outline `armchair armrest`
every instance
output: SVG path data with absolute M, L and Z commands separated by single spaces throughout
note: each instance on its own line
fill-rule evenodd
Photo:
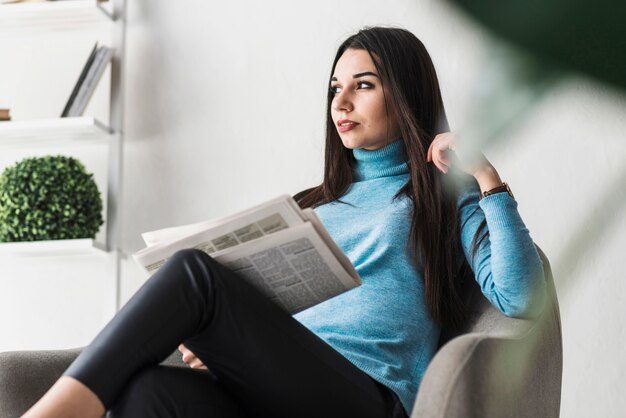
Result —
M 34 404 L 38 399 L 42 397 L 53 384 L 64 372 L 79 354 L 83 348 L 48 351 L 17 351 L 0 353 L 0 418 L 15 418 L 20 416 Z M 187 367 L 182 361 L 180 353 L 176 351 L 161 364 L 170 366 Z
M 43 351 L 21 351 L 0 353 L 0 417 L 5 418 L 20 416 L 43 395 L 62 374 L 80 352 L 80 349 L 71 349 L 69 350 Z
M 413 418 L 470 418 L 499 417 L 529 418 L 542 417 L 559 417 L 562 373 L 562 341 L 559 308 L 550 268 L 544 254 L 540 252 L 543 261 L 548 295 L 548 301 L 540 317 L 533 320 L 509 318 L 499 312 L 484 299 L 477 298 L 472 304 L 475 308 L 473 318 L 461 335 L 451 339 L 440 348 L 425 372 L 411 416 Z

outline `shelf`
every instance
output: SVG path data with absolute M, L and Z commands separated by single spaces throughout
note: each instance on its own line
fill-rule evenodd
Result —
M 96 0 L 60 0 L 58 1 L 51 1 L 28 3 L 12 3 L 0 4 L 0 36 L 19 33 L 38 32 L 49 30 L 66 30 L 75 27 L 106 21 L 115 20 L 111 11 L 110 1 L 100 2 Z
M 106 252 L 103 245 L 92 239 L 74 239 L 70 240 L 62 240 L 40 241 L 26 242 L 0 243 L 0 259 L 20 257 L 36 257 L 47 256 L 51 257 L 68 256 L 101 255 L 105 255 Z
M 110 128 L 92 117 L 70 117 L 64 118 L 42 119 L 0 122 L 0 147 L 26 147 L 50 145 L 55 146 L 63 144 L 92 143 L 109 141 L 113 135 Z
M 0 243 L 0 265 L 10 266 L 12 260 L 20 261 L 14 264 L 21 269 L 27 264 L 38 264 L 38 258 L 61 258 L 60 264 L 87 264 L 102 258 L 114 266 L 114 276 L 115 294 L 112 301 L 113 312 L 120 308 L 120 290 L 121 252 L 119 245 L 121 209 L 119 197 L 122 182 L 123 120 L 123 59 L 125 48 L 125 24 L 126 0 L 57 0 L 25 3 L 0 3 L 0 44 L 7 45 L 3 66 L 9 64 L 12 58 L 21 57 L 23 52 L 30 54 L 49 45 L 63 45 L 77 40 L 88 45 L 95 39 L 111 46 L 116 54 L 110 66 L 110 93 L 108 97 L 109 110 L 106 125 L 92 117 L 36 119 L 0 122 L 0 163 L 11 162 L 15 156 L 34 152 L 41 154 L 63 147 L 82 148 L 95 156 L 102 156 L 107 165 L 106 200 L 106 243 L 90 239 L 46 241 L 11 243 Z M 30 77 L 39 72 L 45 76 L 49 69 L 44 66 L 28 67 L 23 73 L 12 71 L 8 80 L 15 79 L 26 86 Z

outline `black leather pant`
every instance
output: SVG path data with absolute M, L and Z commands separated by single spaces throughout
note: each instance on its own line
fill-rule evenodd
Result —
M 149 279 L 66 371 L 64 375 L 76 378 L 92 390 L 114 416 L 135 417 L 356 417 L 363 418 L 404 417 L 404 412 L 395 394 L 360 370 L 335 350 L 238 276 L 199 250 L 185 250 L 177 253 L 156 273 Z M 182 341 L 211 371 L 158 366 Z

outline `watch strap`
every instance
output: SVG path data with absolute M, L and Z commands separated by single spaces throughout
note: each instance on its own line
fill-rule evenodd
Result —
M 498 186 L 489 190 L 485 191 L 481 193 L 480 199 L 494 194 L 506 192 L 507 193 L 512 197 L 514 198 L 513 194 L 509 186 L 506 182 L 503 182 L 501 186 Z

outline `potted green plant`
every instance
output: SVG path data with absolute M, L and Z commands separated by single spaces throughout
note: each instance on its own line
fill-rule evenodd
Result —
M 102 213 L 103 205 L 101 195 L 93 178 L 93 174 L 87 173 L 82 163 L 73 157 L 63 156 L 46 156 L 25 159 L 5 169 L 0 176 L 0 242 L 31 241 L 88 238 L 94 238 L 103 222 Z

